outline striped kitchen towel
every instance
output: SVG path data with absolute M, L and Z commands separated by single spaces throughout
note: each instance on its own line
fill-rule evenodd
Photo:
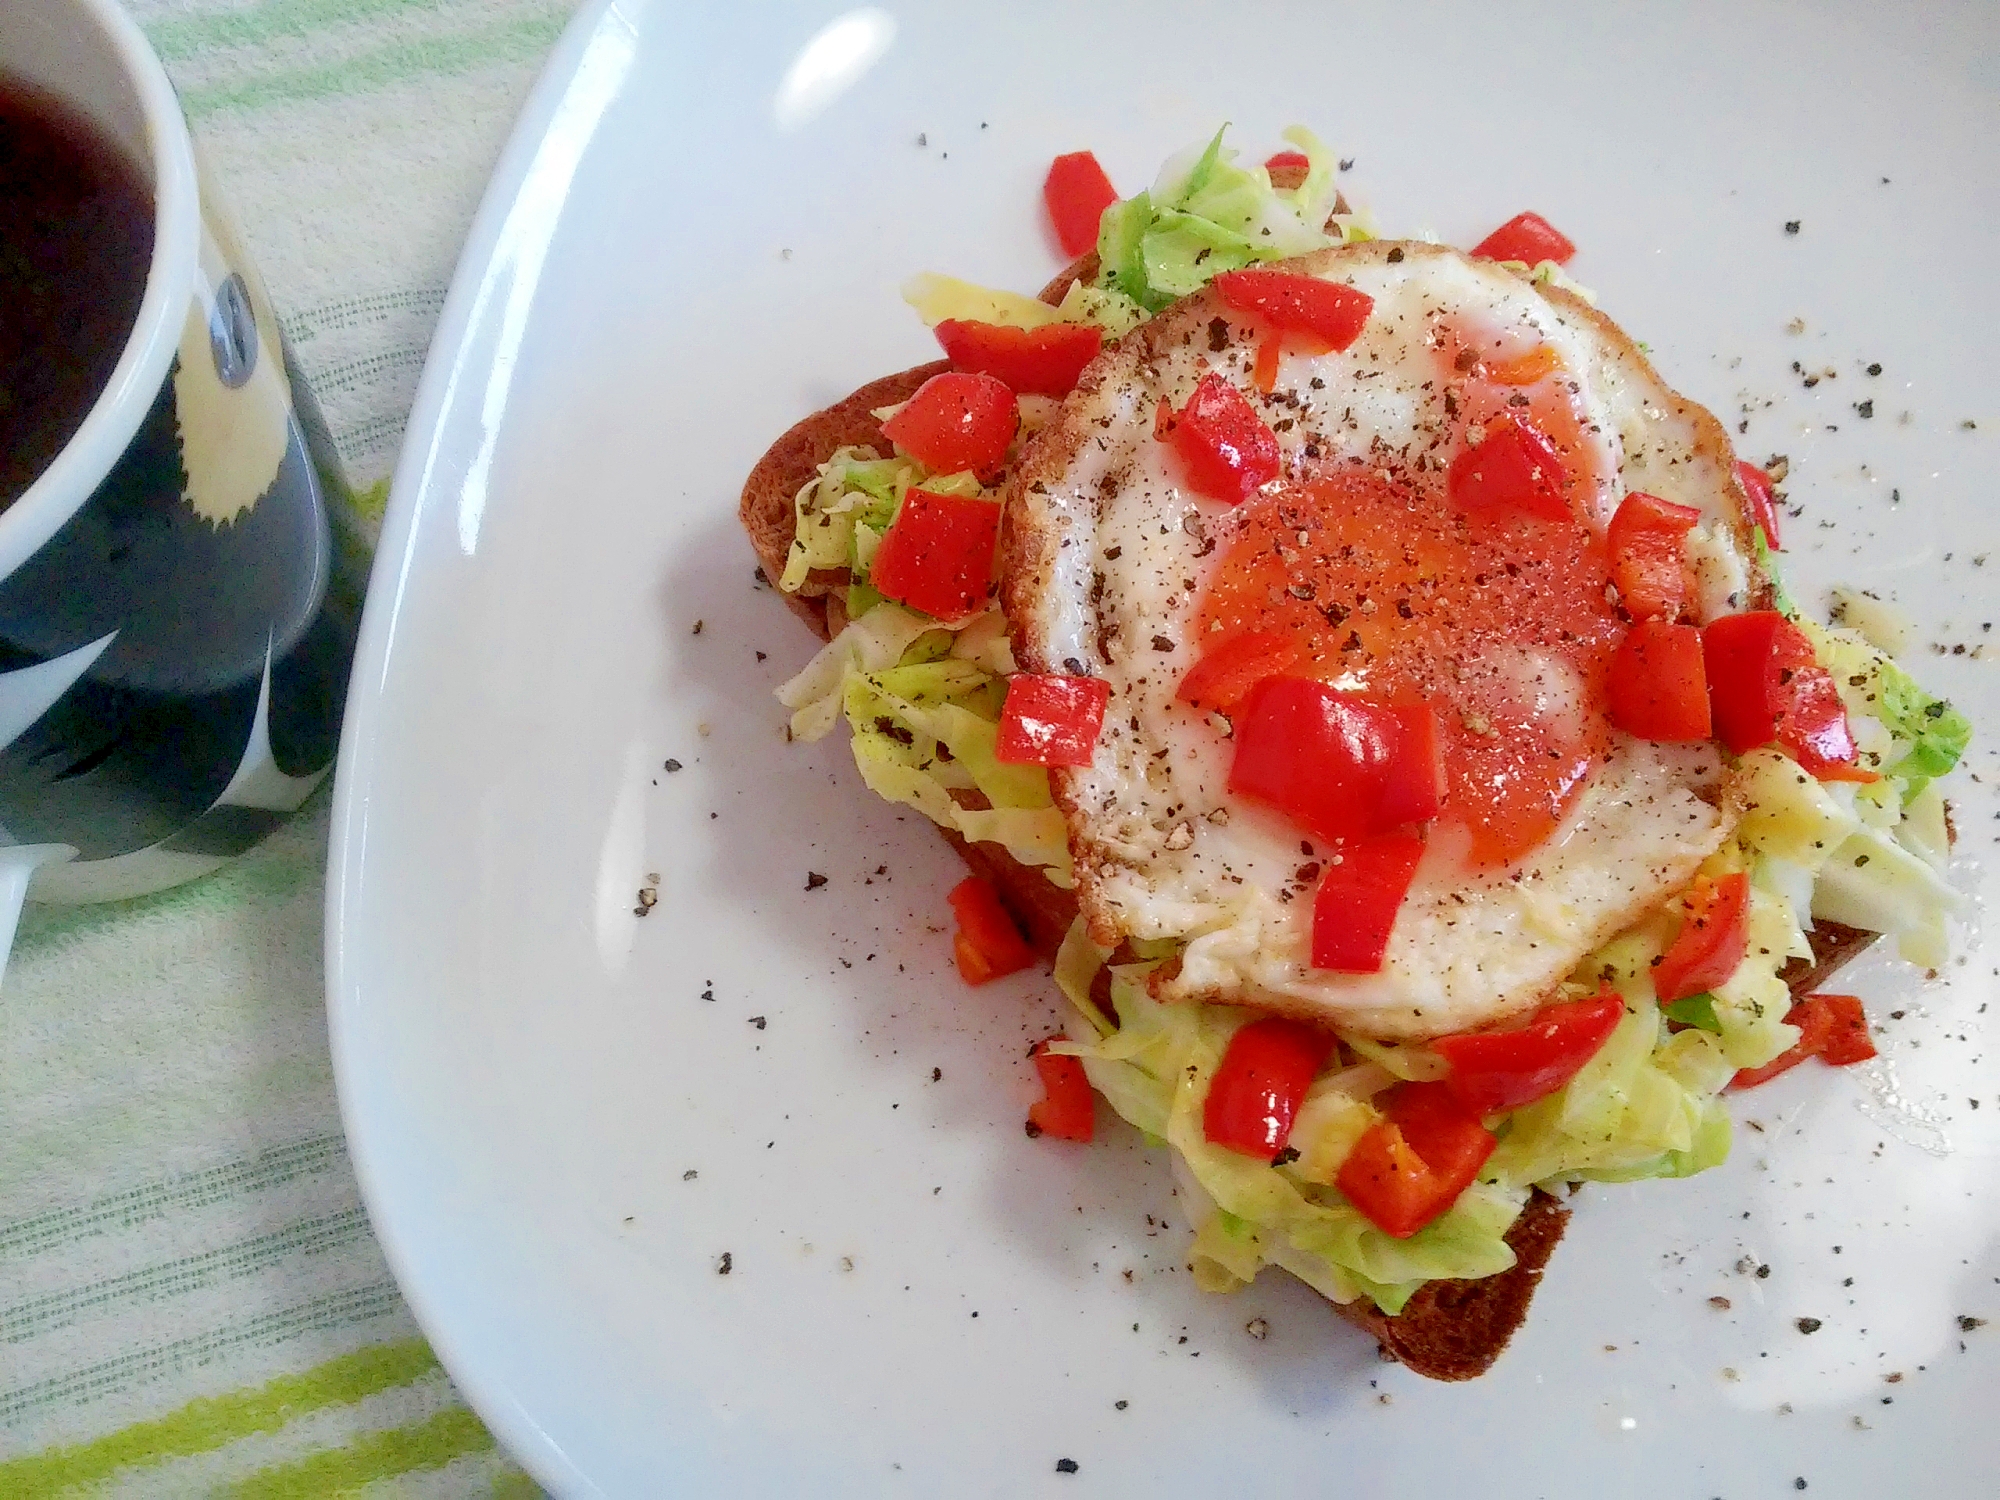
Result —
M 0 1498 L 71 1494 L 314 1496 L 351 1492 L 444 1496 L 538 1494 L 459 1398 L 414 1324 L 371 1234 L 342 1138 L 324 1029 L 321 930 L 328 797 L 325 793 L 261 849 L 199 884 L 113 907 L 29 909 L 13 954 L 0 1013 Z M 456 257 L 494 158 L 575 0 L 127 0 L 175 79 L 214 177 L 235 210 L 364 512 L 377 521 L 419 371 Z

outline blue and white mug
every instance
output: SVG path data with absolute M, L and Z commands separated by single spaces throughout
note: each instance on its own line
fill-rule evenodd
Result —
M 0 964 L 23 899 L 86 903 L 141 895 L 208 872 L 258 842 L 304 802 L 332 765 L 366 573 L 364 550 L 327 457 L 323 424 L 289 356 L 267 294 L 203 173 L 172 87 L 141 33 L 112 0 L 39 0 L 0 4 L 0 75 L 51 95 L 123 152 L 154 192 L 154 243 L 139 311 L 112 376 L 67 444 L 0 516 Z

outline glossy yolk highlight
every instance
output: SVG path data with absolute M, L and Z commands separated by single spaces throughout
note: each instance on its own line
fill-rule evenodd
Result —
M 1443 821 L 1468 830 L 1474 864 L 1507 864 L 1549 836 L 1569 799 L 1609 746 L 1603 680 L 1624 627 L 1606 598 L 1609 570 L 1604 544 L 1579 521 L 1553 522 L 1514 514 L 1467 516 L 1449 503 L 1437 468 L 1403 479 L 1374 469 L 1343 465 L 1262 495 L 1231 514 L 1231 536 L 1197 608 L 1200 639 L 1215 645 L 1245 630 L 1280 631 L 1307 653 L 1289 671 L 1396 701 L 1428 701 L 1438 711 L 1448 780 Z

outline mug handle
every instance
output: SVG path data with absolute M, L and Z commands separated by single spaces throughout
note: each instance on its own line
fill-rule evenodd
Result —
M 14 845 L 0 849 L 0 984 L 4 984 L 7 963 L 29 886 L 37 869 L 42 865 L 65 862 L 76 857 L 77 849 L 67 844 Z

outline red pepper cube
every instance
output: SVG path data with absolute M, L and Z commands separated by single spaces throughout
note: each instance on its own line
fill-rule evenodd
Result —
M 1464 1033 L 1438 1038 L 1430 1044 L 1451 1067 L 1443 1082 L 1466 1113 L 1481 1117 L 1522 1107 L 1559 1090 L 1601 1049 L 1626 1013 L 1623 998 L 1608 990 L 1595 998 L 1549 1005 L 1536 1012 L 1526 1025 L 1504 1030 Z
M 1510 509 L 1558 522 L 1570 518 L 1567 471 L 1554 444 L 1540 431 L 1515 418 L 1503 418 L 1489 425 L 1478 445 L 1465 447 L 1453 460 L 1447 474 L 1447 490 L 1453 503 L 1470 512 Z
M 1344 351 L 1357 340 L 1374 308 L 1373 298 L 1351 286 L 1309 275 L 1256 268 L 1247 268 L 1221 273 L 1212 284 L 1226 306 L 1256 318 L 1277 330 L 1308 335 L 1330 352 Z
M 1606 539 L 1612 565 L 1612 578 L 1625 609 L 1635 620 L 1678 619 L 1686 610 L 1691 587 L 1684 549 L 1687 533 L 1701 520 L 1700 510 L 1634 491 L 1625 497 L 1610 522 Z
M 1777 740 L 1784 721 L 1791 671 L 1812 659 L 1810 647 L 1783 616 L 1774 611 L 1755 611 L 1720 617 L 1704 628 L 1703 637 L 1716 737 L 1732 752 L 1739 755 Z
M 945 621 L 958 621 L 984 608 L 989 596 L 1000 515 L 999 503 L 974 496 L 941 495 L 915 488 L 909 490 L 875 553 L 868 580 L 883 595 Z
M 1809 995 L 1796 1002 L 1785 1015 L 1785 1022 L 1800 1029 L 1799 1041 L 1794 1046 L 1768 1063 L 1756 1068 L 1739 1070 L 1728 1085 L 1732 1091 L 1741 1091 L 1769 1081 L 1808 1059 L 1825 1053 L 1844 1008 L 1830 1007 L 1817 1002 L 1828 999 L 1849 999 L 1853 997 L 1826 997 Z M 1873 1041 L 1867 1041 L 1867 1056 L 1874 1056 Z M 1851 1040 L 1838 1044 L 1844 1048 L 1853 1046 Z M 1865 1016 L 1861 1021 L 1865 1039 Z M 1863 1060 L 1858 1055 L 1851 1060 Z
M 1051 766 L 1086 766 L 1092 762 L 1110 691 L 1109 683 L 1102 678 L 1020 673 L 1010 676 L 998 731 L 996 758 L 1003 763 Z
M 985 483 L 999 473 L 1018 427 L 1018 404 L 1012 390 L 991 375 L 953 371 L 931 377 L 881 427 L 884 436 L 934 473 L 945 474 L 971 470 Z
M 1096 248 L 1102 212 L 1118 199 L 1115 189 L 1092 151 L 1063 154 L 1054 159 L 1044 182 L 1044 201 L 1064 254 L 1074 258 Z
M 1268 174 L 1291 173 L 1304 173 L 1310 170 L 1310 159 L 1304 152 L 1295 150 L 1282 150 L 1273 154 L 1265 161 L 1264 166 Z
M 1229 790 L 1285 812 L 1311 833 L 1330 840 L 1361 838 L 1434 817 L 1442 806 L 1445 782 L 1435 713 L 1426 705 L 1388 705 L 1311 679 L 1280 676 L 1265 679 L 1250 690 L 1234 728 Z
M 1574 243 L 1536 212 L 1523 212 L 1503 224 L 1475 246 L 1471 253 L 1475 256 L 1501 261 L 1518 261 L 1532 266 L 1546 260 L 1565 265 L 1577 251 Z
M 1203 712 L 1218 711 L 1231 714 L 1256 684 L 1293 668 L 1305 653 L 1302 644 L 1292 637 L 1279 632 L 1249 630 L 1230 635 L 1210 646 L 1177 686 L 1175 698 Z
M 1027 1130 L 1030 1137 L 1045 1135 L 1084 1144 L 1094 1139 L 1095 1098 L 1082 1062 L 1074 1056 L 1049 1052 L 1050 1043 L 1067 1040 L 1060 1032 L 1036 1044 L 1031 1056 L 1044 1090 L 1044 1098 L 1030 1105 Z
M 1715 734 L 1735 755 L 1776 742 L 1782 744 L 1809 772 L 1824 779 L 1874 780 L 1876 773 L 1861 769 L 1844 708 L 1830 675 L 1817 661 L 1810 642 L 1796 626 L 1775 611 L 1755 611 L 1718 618 L 1703 629 L 1705 668 L 1709 684 Z
M 981 322 L 947 319 L 938 324 L 934 333 L 956 371 L 993 376 L 1018 394 L 1067 395 L 1074 387 L 1084 367 L 1099 353 L 1103 341 L 1102 330 L 1089 324 L 1056 323 L 1030 329 Z
M 1613 725 L 1638 738 L 1660 743 L 1702 742 L 1711 738 L 1711 712 L 1701 632 L 1695 626 L 1650 619 L 1632 627 L 1611 660 L 1607 681 L 1608 716 Z
M 1484 1128 L 1480 1114 L 1469 1110 L 1447 1083 L 1433 1082 L 1407 1082 L 1396 1087 L 1385 1102 L 1387 1115 L 1434 1173 L 1453 1181 L 1452 1197 L 1475 1177 L 1497 1144 L 1495 1136 Z
M 1333 1037 L 1317 1028 L 1285 1018 L 1269 1017 L 1247 1023 L 1234 1033 L 1211 1080 L 1204 1104 L 1204 1135 L 1210 1143 L 1262 1160 L 1270 1161 L 1287 1143 L 1299 1108 L 1312 1081 L 1332 1053 Z
M 1440 1083 L 1409 1083 L 1398 1086 L 1386 1099 L 1388 1118 L 1366 1130 L 1341 1166 L 1335 1183 L 1352 1204 L 1377 1227 L 1396 1238 L 1407 1238 L 1448 1210 L 1476 1177 L 1498 1142 L 1476 1116 L 1468 1115 Z
M 1191 485 L 1197 492 L 1233 505 L 1243 502 L 1280 473 L 1280 452 L 1275 435 L 1243 394 L 1213 371 L 1203 377 L 1181 412 L 1170 414 L 1164 435 L 1185 467 Z M 1156 414 L 1156 436 L 1160 435 L 1161 422 Z
M 1698 879 L 1688 897 L 1687 912 L 1677 937 L 1653 966 L 1652 975 L 1659 1002 L 1663 1005 L 1712 990 L 1726 981 L 1744 959 L 1748 949 L 1749 895 L 1748 876 L 1737 872 L 1714 881 Z
M 1845 707 L 1830 673 L 1816 663 L 1796 670 L 1791 683 L 1791 701 L 1780 738 L 1803 768 L 1821 780 L 1874 781 L 1879 774 L 1859 766 L 1859 752 L 1847 719 Z
M 1000 901 L 992 883 L 974 875 L 960 882 L 946 896 L 958 922 L 953 949 L 963 979 L 974 985 L 1026 968 L 1034 962 L 1034 951 Z
M 1734 475 L 1744 493 L 1747 505 L 1754 522 L 1763 532 L 1767 547 L 1774 552 L 1781 550 L 1776 498 L 1770 477 L 1764 470 L 1745 461 L 1738 461 L 1734 467 Z
M 1851 995 L 1815 994 L 1805 997 L 1804 1004 L 1816 1008 L 1819 1013 L 1820 1055 L 1823 1061 L 1832 1066 L 1847 1066 L 1874 1058 L 1878 1053 L 1871 1036 L 1862 1003 L 1859 998 Z
M 1380 972 L 1394 924 L 1424 851 L 1424 842 L 1410 835 L 1392 834 L 1346 844 L 1329 862 L 1315 894 L 1311 940 L 1313 968 L 1350 973 Z

